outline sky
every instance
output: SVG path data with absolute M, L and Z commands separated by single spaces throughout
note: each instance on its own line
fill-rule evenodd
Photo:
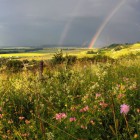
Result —
M 140 41 L 140 0 L 0 0 L 0 46 L 28 46 L 53 45 L 78 45 L 82 46 L 90 44 L 90 43 L 97 34 L 97 33 L 105 21 L 113 12 L 112 17 L 108 19 L 108 20 L 102 29 L 101 33 L 99 34 L 93 47 L 97 47 L 104 46 L 109 44 L 118 43 L 132 43 Z M 112 11 L 123 1 L 123 2 L 115 12 Z

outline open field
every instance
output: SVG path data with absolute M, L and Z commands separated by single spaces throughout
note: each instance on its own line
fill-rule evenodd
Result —
M 140 55 L 139 51 L 140 47 L 138 43 L 134 45 L 100 49 L 90 49 L 64 50 L 56 53 L 49 51 L 39 50 L 35 52 L 11 54 L 2 54 L 0 60 L 1 64 L 0 83 L 0 139 L 17 140 L 140 140 Z M 44 60 L 44 65 L 40 66 L 41 63 L 37 61 L 32 61 L 32 59 L 37 60 Z M 24 69 L 25 66 L 35 66 L 28 69 Z M 17 62 L 15 59 L 21 60 Z M 22 56 L 19 58 L 16 56 Z
M 45 59 L 52 59 L 53 55 L 61 49 L 61 48 L 45 48 L 35 49 L 35 50 L 30 48 L 30 51 L 29 50 L 29 48 L 23 50 L 23 47 L 21 53 L 19 50 L 21 49 L 19 48 L 14 48 L 19 51 L 19 53 L 8 53 L 10 52 L 10 48 L 5 50 L 9 51 L 9 52 L 5 54 L 0 54 L 0 57 L 4 57 L 9 58 L 13 57 L 19 59 L 21 59 L 26 58 L 31 60 L 32 59 L 38 60 Z M 107 48 L 101 49 L 89 49 L 98 53 L 99 50 L 102 50 L 103 53 L 108 56 L 117 59 L 115 58 L 119 58 L 121 56 L 126 55 L 132 53 L 134 54 L 140 52 L 140 44 L 138 43 L 134 44 L 128 45 L 119 45 L 115 48 L 111 48 L 105 49 Z M 86 48 L 71 48 L 65 49 L 67 48 L 62 48 L 64 54 L 64 55 L 68 54 L 69 55 L 74 55 L 78 57 L 78 58 L 87 57 L 91 57 L 94 55 L 92 54 L 87 54 L 87 50 L 88 51 L 90 50 Z M 118 48 L 118 50 L 117 51 L 114 49 Z M 28 50 L 29 52 L 24 52 L 26 50 L 26 51 Z M 14 50 L 13 48 L 12 50 Z
M 26 59 L 26 58 L 31 60 L 32 59 L 39 60 L 44 59 L 42 60 L 47 59 L 52 59 L 53 55 L 61 49 L 57 48 L 49 48 L 45 49 L 46 48 L 39 50 L 35 51 L 37 50 L 34 51 L 33 49 L 31 52 L 26 52 L 22 53 L 24 52 L 20 53 L 22 52 L 16 53 L 12 53 L 0 54 L 0 57 L 10 58 L 12 57 L 18 59 L 24 59 L 22 58 Z M 62 49 L 64 53 L 64 54 L 73 55 L 80 56 L 84 54 L 87 54 L 85 53 L 89 50 L 87 49 L 83 49 L 76 48 L 72 49 Z

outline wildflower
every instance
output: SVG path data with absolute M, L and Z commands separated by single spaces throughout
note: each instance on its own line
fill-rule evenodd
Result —
M 7 130 L 7 133 L 11 133 L 11 131 L 9 130 Z
M 9 137 L 5 135 L 2 136 L 3 139 L 7 139 Z
M 26 117 L 21 116 L 20 115 L 19 120 L 22 120 Z
M 8 124 L 12 124 L 13 122 L 13 120 L 9 120 L 8 123 Z
M 60 114 L 56 114 L 55 116 L 56 120 L 61 120 L 61 115 Z
M 120 94 L 116 97 L 119 99 L 124 97 L 126 95 L 122 94 Z
M 76 109 L 77 108 L 73 106 L 69 109 L 71 109 L 71 111 L 75 111 Z
M 130 109 L 129 105 L 124 104 L 120 106 L 120 113 L 124 113 L 126 116 L 127 114 L 128 113 Z
M 122 91 L 126 88 L 125 87 L 124 85 L 121 85 L 120 88 Z
M 81 125 L 82 130 L 83 129 L 87 129 L 87 126 Z
M 29 135 L 29 133 L 25 133 L 20 135 L 23 137 L 28 137 Z
M 3 117 L 3 114 L 0 114 L 0 119 L 4 118 Z
M 47 138 L 49 140 L 54 140 L 54 134 L 52 132 L 48 132 L 47 134 L 46 132 Z
M 61 120 L 62 118 L 66 118 L 68 116 L 64 113 L 57 113 L 55 116 L 56 120 Z
M 67 117 L 65 113 L 61 113 L 61 118 L 66 118 Z
M 138 107 L 137 109 L 137 113 L 140 113 L 140 109 Z
M 30 121 L 29 120 L 25 120 L 26 125 L 27 124 L 30 124 Z
M 71 121 L 69 122 L 73 122 L 77 120 L 76 119 L 75 117 L 71 117 L 69 120 Z
M 138 138 L 138 135 L 136 134 L 134 134 L 134 138 Z
M 102 95 L 98 93 L 97 93 L 95 97 L 96 100 L 98 98 Z
M 85 112 L 89 110 L 89 107 L 87 106 L 85 107 L 81 109 L 80 108 L 80 112 Z
M 100 106 L 103 108 L 105 108 L 109 105 L 103 101 L 104 102 L 100 102 Z
M 92 120 L 89 122 L 93 125 L 95 125 L 95 122 Z

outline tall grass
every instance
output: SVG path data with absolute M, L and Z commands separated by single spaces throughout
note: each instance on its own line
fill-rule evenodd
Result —
M 122 59 L 119 61 L 113 63 L 100 63 L 94 64 L 87 62 L 78 62 L 69 67 L 64 64 L 61 64 L 54 67 L 48 67 L 44 69 L 43 77 L 42 81 L 38 78 L 38 72 L 34 72 L 25 71 L 17 73 L 5 73 L 1 74 L 0 81 L 0 139 L 4 139 L 15 140 L 13 139 L 22 140 L 26 139 L 29 140 L 33 139 L 40 140 L 75 140 L 73 139 L 82 140 L 119 140 L 140 139 L 140 67 L 139 58 L 127 61 Z M 120 106 L 124 104 L 128 105 L 131 109 L 126 114 L 120 112 Z

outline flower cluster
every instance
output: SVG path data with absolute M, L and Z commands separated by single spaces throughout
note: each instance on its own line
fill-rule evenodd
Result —
M 100 102 L 100 106 L 103 108 L 105 108 L 109 105 L 103 101 L 104 102 Z
M 76 120 L 76 118 L 75 117 L 71 117 L 69 120 L 71 121 L 69 122 L 75 122 Z
M 64 113 L 57 113 L 55 116 L 56 121 L 57 120 L 61 120 L 62 118 L 66 118 L 68 116 Z
M 85 112 L 89 110 L 89 107 L 87 106 L 85 107 L 81 109 L 80 108 L 80 112 Z

